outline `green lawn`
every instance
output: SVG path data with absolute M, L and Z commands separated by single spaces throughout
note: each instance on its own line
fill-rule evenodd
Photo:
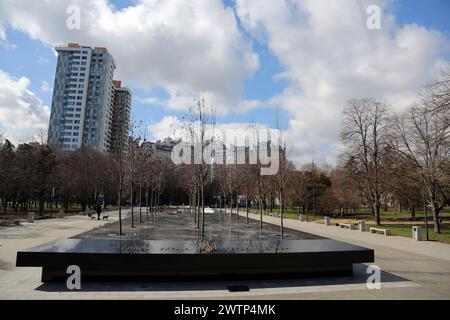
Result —
M 410 211 L 405 210 L 401 213 L 391 209 L 391 210 L 381 212 L 381 220 L 385 219 L 390 220 L 407 220 L 411 218 L 411 214 Z M 372 217 L 371 214 L 363 210 L 359 210 L 359 212 L 354 213 L 350 213 L 347 215 L 345 215 L 341 218 L 351 219 L 356 218 L 354 219 L 362 218 L 369 219 Z M 297 209 L 286 209 L 284 212 L 284 217 L 294 219 L 298 219 L 298 213 Z M 448 208 L 443 210 L 440 214 L 440 218 L 450 218 L 450 208 Z M 423 220 L 425 216 L 424 211 L 416 210 L 416 220 Z M 316 219 L 320 219 L 323 217 L 320 215 L 315 215 L 315 217 L 312 213 L 308 213 L 310 218 L 316 217 Z M 428 216 L 430 222 L 432 219 L 432 214 L 430 211 L 428 211 Z M 279 209 L 274 209 L 272 213 L 279 214 Z M 340 215 L 330 215 L 333 217 L 340 218 Z M 266 210 L 265 214 L 269 214 L 271 210 Z
M 390 210 L 381 212 L 382 227 L 390 230 L 392 235 L 407 237 L 412 239 L 412 226 L 413 226 L 410 212 L 404 210 L 402 213 Z M 441 234 L 435 234 L 433 231 L 433 224 L 431 212 L 428 212 L 429 222 L 429 239 L 432 241 L 437 241 L 450 244 L 450 221 L 447 220 L 450 218 L 450 211 L 448 208 L 442 212 L 441 211 L 440 217 L 445 219 L 444 223 L 441 224 Z M 372 216 L 368 213 L 361 212 L 353 214 L 345 215 L 341 218 L 353 220 L 364 219 L 368 221 L 372 219 Z M 426 240 L 426 232 L 424 224 L 424 215 L 423 211 L 416 211 L 416 223 L 422 225 L 422 239 Z M 297 209 L 286 209 L 284 213 L 284 218 L 298 220 L 298 213 Z M 309 221 L 323 221 L 323 216 L 309 214 Z M 333 219 L 333 224 L 336 220 L 340 221 L 341 217 L 336 215 Z M 366 225 L 367 230 L 376 224 L 368 223 Z M 275 214 L 279 214 L 279 209 L 274 209 L 272 213 Z M 271 211 L 267 210 L 263 214 L 268 215 Z M 408 225 L 405 223 L 411 221 Z
M 441 234 L 435 234 L 433 231 L 433 225 L 431 222 L 428 227 L 429 239 L 432 241 L 436 241 L 450 244 L 450 223 L 441 224 Z M 389 229 L 392 235 L 401 236 L 405 237 L 412 238 L 412 225 L 392 224 L 382 224 L 382 228 Z M 425 226 L 422 225 L 422 240 L 426 240 L 426 231 Z M 370 227 L 374 227 L 376 225 L 368 224 L 366 226 L 368 231 Z

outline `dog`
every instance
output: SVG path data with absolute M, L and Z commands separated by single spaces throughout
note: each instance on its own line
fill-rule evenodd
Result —
M 108 220 L 109 216 L 110 215 L 105 215 L 107 216 L 103 216 L 103 220 Z

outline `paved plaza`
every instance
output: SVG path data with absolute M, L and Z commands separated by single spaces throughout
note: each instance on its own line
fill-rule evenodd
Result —
M 17 251 L 56 240 L 67 238 L 117 238 L 117 212 L 110 212 L 108 221 L 92 220 L 85 216 L 73 216 L 62 219 L 41 220 L 31 224 L 24 222 L 22 226 L 8 227 L 0 227 L 0 299 L 216 299 L 450 299 L 450 245 L 430 242 L 416 242 L 410 239 L 393 236 L 388 237 L 342 229 L 336 227 L 290 220 L 285 220 L 285 226 L 291 228 L 285 233 L 294 240 L 311 237 L 327 237 L 374 249 L 376 259 L 374 263 L 382 269 L 382 288 L 370 290 L 366 286 L 367 266 L 359 264 L 354 266 L 354 277 L 273 280 L 178 282 L 128 283 L 84 283 L 80 292 L 67 291 L 64 284 L 44 284 L 40 282 L 41 268 L 15 268 L 15 256 Z M 124 238 L 158 238 L 171 237 L 175 234 L 181 239 L 194 239 L 199 235 L 185 214 L 178 214 L 174 211 L 147 218 L 140 228 L 131 229 L 129 217 L 124 220 Z M 265 222 L 262 233 L 257 229 L 259 216 L 251 214 L 252 221 L 247 227 L 243 216 L 238 222 L 235 215 L 217 213 L 208 216 L 207 223 L 216 222 L 216 228 L 206 228 L 206 235 L 212 239 L 232 239 L 248 234 L 265 239 L 274 239 L 279 237 L 279 219 L 265 216 Z M 242 292 L 231 292 L 227 289 L 231 285 L 247 285 L 250 291 Z M 170 229 L 177 225 L 186 227 L 176 229 L 170 234 Z M 162 222 L 167 226 L 160 228 L 154 226 Z M 134 219 L 138 227 L 138 213 Z

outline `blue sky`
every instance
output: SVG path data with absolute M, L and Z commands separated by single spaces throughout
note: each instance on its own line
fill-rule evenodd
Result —
M 25 77 L 31 80 L 28 88 L 47 106 L 51 106 L 51 91 L 42 86 L 45 81 L 52 88 L 57 58 L 47 43 L 41 39 L 32 39 L 28 33 L 20 31 L 16 28 L 6 25 L 7 44 L 0 44 L 0 70 L 15 78 Z M 236 12 L 236 22 L 242 39 L 251 46 L 251 51 L 259 56 L 259 67 L 255 72 L 251 72 L 243 77 L 243 87 L 237 99 L 244 100 L 267 101 L 274 97 L 282 95 L 285 90 L 298 92 L 298 83 L 295 77 L 281 79 L 276 76 L 292 69 L 285 56 L 279 52 L 275 52 L 276 45 L 267 40 L 256 40 L 253 31 L 241 24 L 241 20 Z M 397 25 L 400 28 L 407 24 L 416 24 L 431 30 L 437 30 L 449 38 L 450 30 L 450 1 L 442 0 L 402 0 L 394 2 L 394 13 Z M 144 87 L 140 85 L 136 85 L 125 79 L 120 79 L 133 90 L 133 119 L 140 120 L 148 124 L 158 124 L 165 116 L 175 116 L 179 118 L 185 113 L 181 110 L 177 111 L 158 104 L 149 105 L 140 100 L 151 97 L 166 101 L 170 95 L 163 86 Z M 239 110 L 233 109 L 225 115 L 217 118 L 219 123 L 254 122 L 264 124 L 271 127 L 276 127 L 275 110 L 272 103 L 270 107 L 259 107 L 243 113 Z M 281 129 L 288 130 L 291 125 L 290 120 L 306 121 L 292 113 L 289 103 L 282 99 L 278 109 Z M 111 0 L 117 9 L 123 9 L 130 5 L 136 5 L 135 1 L 127 1 Z M 321 152 L 329 152 L 333 142 L 320 145 Z M 235 9 L 235 1 L 227 0 L 222 6 Z M 0 119 L 0 130 L 5 130 L 5 126 Z M 320 103 L 314 100 L 311 104 Z M 269 24 L 266 28 L 270 33 Z M 73 40 L 67 38 L 67 43 Z M 442 54 L 448 57 L 448 52 Z

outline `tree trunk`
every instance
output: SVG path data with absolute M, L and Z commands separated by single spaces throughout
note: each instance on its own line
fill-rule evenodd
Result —
M 377 226 L 379 226 L 381 225 L 380 212 L 380 204 L 378 203 L 374 203 L 373 206 L 375 221 Z
M 280 189 L 280 217 L 281 221 L 280 222 L 280 226 L 281 238 L 285 237 L 284 236 L 284 230 L 283 207 L 283 191 L 281 187 Z
M 196 191 L 197 192 L 196 201 L 196 214 L 197 228 L 199 231 L 200 227 L 200 191 L 198 187 Z
M 439 234 L 441 233 L 440 226 L 439 217 L 440 209 L 439 209 L 437 204 L 433 202 L 432 205 L 433 214 L 434 230 L 435 233 Z
M 259 199 L 260 205 L 260 229 L 264 228 L 263 227 L 263 211 L 262 200 L 261 198 Z
M 130 227 L 134 228 L 134 194 L 133 183 L 131 183 L 131 222 L 132 226 Z
M 139 223 L 142 223 L 142 186 L 143 185 L 139 184 L 139 203 L 140 201 L 139 206 Z
M 239 218 L 239 192 L 237 192 L 236 201 L 236 219 L 238 222 Z
M 119 235 L 122 235 L 122 212 L 121 207 L 122 189 L 122 175 L 120 172 L 119 177 L 119 185 L 118 202 L 119 220 Z M 121 172 L 121 169 L 120 170 Z
M 193 217 L 194 223 L 195 224 L 197 223 L 196 214 L 195 205 L 196 207 L 196 193 L 194 192 L 192 192 L 191 199 L 191 209 L 190 209 L 192 217 Z
M 150 195 L 150 214 L 153 215 L 154 199 L 154 193 L 153 186 L 151 186 Z
M 202 240 L 205 234 L 204 232 L 205 228 L 205 212 L 204 195 L 204 188 L 202 184 L 201 189 L 201 199 L 202 217 L 201 232 Z
M 248 225 L 249 221 L 249 206 L 248 191 L 246 194 L 246 222 Z
M 149 204 L 148 200 L 149 200 L 148 194 L 149 196 L 149 190 L 147 182 L 146 184 L 146 220 L 148 221 Z

